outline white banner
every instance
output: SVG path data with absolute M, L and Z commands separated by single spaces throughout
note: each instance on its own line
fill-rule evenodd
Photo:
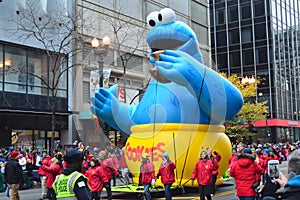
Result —
M 104 68 L 103 71 L 103 87 L 105 88 L 109 88 L 109 80 L 111 72 L 111 68 Z
M 99 70 L 94 70 L 90 72 L 90 97 L 93 97 L 96 91 L 97 92 L 99 89 Z

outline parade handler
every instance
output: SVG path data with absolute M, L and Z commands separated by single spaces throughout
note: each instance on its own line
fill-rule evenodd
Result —
M 62 174 L 57 176 L 55 181 L 52 186 L 56 194 L 56 198 L 59 199 L 70 198 L 74 198 L 87 200 L 91 200 L 91 193 L 88 184 L 88 180 L 84 175 L 80 173 L 82 170 L 82 162 L 84 158 L 83 153 L 75 149 L 72 149 L 68 151 L 64 157 L 64 161 L 68 162 L 67 163 L 67 167 L 63 170 Z

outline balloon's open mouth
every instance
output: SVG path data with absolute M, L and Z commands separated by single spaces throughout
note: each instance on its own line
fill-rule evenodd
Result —
M 149 45 L 153 53 L 154 52 L 160 50 L 166 50 L 164 49 L 171 50 L 175 50 L 177 49 L 185 43 L 185 42 L 177 40 L 171 39 L 157 39 L 159 40 L 155 40 L 150 44 Z

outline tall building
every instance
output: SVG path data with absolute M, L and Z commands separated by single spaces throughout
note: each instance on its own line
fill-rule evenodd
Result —
M 23 0 L 19 1 L 0 1 L 0 7 L 2 11 L 0 14 L 0 148 L 7 147 L 13 144 L 17 149 L 27 150 L 49 148 L 52 138 L 58 143 L 63 138 L 67 138 L 71 135 L 68 131 L 69 116 L 72 112 L 69 108 L 70 99 L 69 96 L 70 88 L 68 82 L 70 78 L 67 68 L 69 64 L 68 59 L 69 55 L 60 51 L 55 50 L 58 41 L 62 41 L 62 34 L 55 32 L 54 27 L 58 27 L 59 23 L 63 24 L 62 19 L 55 18 L 65 13 L 67 8 L 59 3 L 63 1 L 40 1 L 36 2 Z M 52 100 L 52 80 L 58 80 L 56 90 L 56 104 Z M 56 108 L 55 121 L 56 128 L 52 131 L 52 107 L 54 104 Z M 52 71 L 56 71 L 61 72 L 59 80 Z M 66 30 L 64 26 L 60 26 L 62 31 Z M 56 20 L 54 25 L 50 18 Z M 48 43 L 51 39 L 52 46 Z M 38 32 L 40 34 L 33 35 Z M 56 12 L 54 15 L 52 11 Z
M 105 86 L 119 84 L 119 99 L 128 103 L 138 101 L 147 85 L 149 77 L 149 49 L 147 45 L 145 36 L 147 31 L 146 20 L 147 15 L 153 11 L 158 11 L 166 7 L 172 8 L 176 13 L 176 19 L 183 21 L 194 29 L 198 37 L 205 64 L 211 66 L 208 1 L 204 0 L 183 0 L 179 1 L 167 0 L 100 0 L 78 0 L 74 1 L 64 0 L 47 0 L 43 1 L 21 0 L 16 1 L 4 0 L 0 2 L 1 11 L 0 17 L 0 148 L 10 145 L 1 143 L 5 139 L 10 143 L 12 138 L 15 147 L 25 149 L 48 148 L 52 137 L 52 98 L 51 89 L 53 80 L 59 80 L 55 86 L 56 90 L 56 124 L 54 132 L 54 140 L 63 144 L 71 144 L 77 139 L 92 147 L 99 146 L 100 139 L 99 135 L 100 129 L 98 121 L 93 118 L 90 111 L 90 98 L 93 94 L 100 67 L 110 70 L 110 78 L 105 81 Z M 102 56 L 91 48 L 91 39 L 96 38 L 101 42 L 105 35 L 110 37 L 111 45 L 106 49 L 99 49 L 103 52 Z M 105 141 L 115 140 L 120 134 L 114 130 L 104 129 L 105 133 L 110 136 Z M 58 79 L 52 72 L 54 69 L 61 73 Z M 53 67 L 54 61 L 58 64 Z M 62 44 L 63 48 L 58 48 Z
M 259 127 L 258 138 L 273 142 L 298 140 L 300 137 L 299 131 L 300 125 L 300 93 L 299 80 L 300 76 L 299 72 L 300 62 L 300 34 L 299 30 L 300 8 L 300 2 L 297 0 L 288 0 L 284 1 L 278 0 L 210 0 L 211 41 L 212 51 L 212 58 L 215 62 L 218 71 L 227 73 L 228 75 L 237 74 L 243 77 L 253 77 L 261 82 L 258 86 L 257 94 L 254 100 L 259 101 L 268 101 L 269 113 L 264 120 L 254 123 L 254 126 Z M 262 132 L 270 130 L 269 134 L 263 136 Z

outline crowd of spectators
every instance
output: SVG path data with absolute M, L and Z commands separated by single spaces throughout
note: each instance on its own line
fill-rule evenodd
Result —
M 236 194 L 240 200 L 252 200 L 260 198 L 264 200 L 277 199 L 297 199 L 300 191 L 300 182 L 297 178 L 300 172 L 298 169 L 300 162 L 299 141 L 292 144 L 288 143 L 275 143 L 245 144 L 242 142 L 233 144 L 232 149 L 232 155 L 229 160 L 229 173 L 232 178 L 233 176 L 236 189 Z M 288 179 L 280 172 L 277 177 L 270 177 L 268 167 L 269 167 L 268 163 L 278 163 L 280 164 L 284 161 L 288 161 Z M 293 181 L 289 183 L 290 177 L 293 177 Z
M 55 194 L 52 188 L 52 185 L 57 175 L 61 174 L 64 168 L 66 168 L 67 163 L 63 159 L 67 150 L 62 150 L 61 147 L 57 148 L 51 153 L 46 150 L 40 149 L 29 152 L 29 149 L 23 150 L 19 149 L 17 150 L 12 147 L 5 149 L 0 149 L 0 190 L 1 192 L 5 191 L 9 184 L 7 180 L 11 175 L 7 174 L 5 170 L 7 164 L 10 160 L 14 160 L 20 167 L 23 176 L 19 183 L 19 190 L 28 189 L 35 185 L 40 186 L 42 190 L 40 199 L 55 199 Z M 74 142 L 72 149 L 77 149 L 83 153 L 84 159 L 82 163 L 83 167 L 81 173 L 85 175 L 89 178 L 89 182 L 92 192 L 95 192 L 95 199 L 100 199 L 102 188 L 105 187 L 108 195 L 108 199 L 112 199 L 110 189 L 112 185 L 116 186 L 116 177 L 118 176 L 122 177 L 122 182 L 125 184 L 132 183 L 131 175 L 127 167 L 123 153 L 124 149 L 121 149 L 113 145 L 109 146 L 105 149 L 98 152 L 96 148 L 91 154 L 89 146 L 84 147 L 81 143 Z M 98 176 L 96 177 L 94 172 L 97 171 Z

